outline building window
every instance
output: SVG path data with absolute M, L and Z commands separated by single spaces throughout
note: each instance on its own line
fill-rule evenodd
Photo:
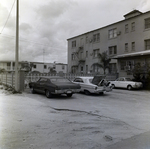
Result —
M 98 34 L 94 34 L 93 37 L 93 42 L 97 42 L 100 41 L 100 33 L 96 33 Z
M 81 66 L 81 72 L 83 72 L 83 66 Z
M 72 47 L 76 47 L 76 41 L 72 41 Z
M 126 62 L 127 61 L 121 61 L 120 64 L 120 70 L 125 70 Z
M 132 42 L 132 48 L 131 46 L 132 51 L 135 51 L 135 42 Z
M 129 31 L 128 24 L 126 24 L 125 27 L 125 33 L 128 33 Z
M 100 67 L 96 65 L 94 65 L 93 68 L 93 72 L 100 72 Z
M 44 69 L 47 69 L 47 65 L 44 65 Z
M 150 38 L 149 40 L 145 40 L 145 50 L 150 50 Z
M 32 67 L 36 69 L 36 65 L 35 65 Z
M 145 19 L 145 29 L 146 29 L 150 28 L 150 18 L 146 18 L 148 19 Z
M 63 71 L 65 68 L 65 66 L 63 64 L 62 67 Z
M 115 28 L 110 30 L 109 31 L 108 37 L 109 36 L 108 38 L 111 39 L 117 37 L 117 29 Z
M 128 52 L 128 43 L 125 43 L 125 52 Z
M 131 25 L 131 31 L 135 31 L 135 22 L 132 22 Z
M 75 56 L 76 55 L 72 54 L 72 60 L 75 60 Z
M 93 49 L 93 57 L 96 58 L 98 57 L 99 49 L 95 49 L 94 51 Z
M 9 66 L 10 68 L 11 64 L 10 62 L 6 64 L 8 65 L 6 66 Z
M 117 46 L 113 46 L 109 47 L 109 55 L 113 55 L 117 54 Z
M 88 51 L 86 51 L 86 58 L 88 58 Z

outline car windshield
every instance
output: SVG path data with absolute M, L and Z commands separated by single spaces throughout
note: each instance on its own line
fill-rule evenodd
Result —
M 54 78 L 49 80 L 52 82 L 71 82 L 67 79 L 63 78 Z
M 125 78 L 126 81 L 133 81 L 129 78 Z

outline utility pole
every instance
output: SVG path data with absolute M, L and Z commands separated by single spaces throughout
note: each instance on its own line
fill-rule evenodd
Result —
M 19 70 L 18 66 L 19 54 L 19 0 L 16 0 L 16 43 L 15 58 L 15 90 L 18 91 L 19 91 Z

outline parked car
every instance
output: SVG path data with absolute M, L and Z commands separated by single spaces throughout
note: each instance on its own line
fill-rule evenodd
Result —
M 143 86 L 142 82 L 135 82 L 133 81 L 129 78 L 124 77 L 120 77 L 118 78 L 114 81 L 111 81 L 111 83 L 114 89 L 115 88 L 127 88 L 129 90 L 134 89 L 138 89 L 143 87 Z
M 81 86 L 81 92 L 83 92 L 87 95 L 92 94 L 90 93 L 99 94 L 103 94 L 104 92 L 108 92 L 112 90 L 112 88 L 110 82 L 106 81 L 103 77 L 96 76 L 94 77 L 76 77 L 73 81 L 73 83 L 75 83 Z
M 75 84 L 69 80 L 61 77 L 54 76 L 48 77 L 50 76 L 43 76 L 45 77 L 40 77 L 40 79 L 36 82 L 31 82 L 30 81 L 29 86 L 32 90 L 32 93 L 38 92 L 43 93 L 45 93 L 46 97 L 48 98 L 52 96 L 54 94 L 59 94 L 57 95 L 65 94 L 69 97 L 70 97 L 75 93 L 79 92 L 81 87 L 79 86 L 81 85 Z

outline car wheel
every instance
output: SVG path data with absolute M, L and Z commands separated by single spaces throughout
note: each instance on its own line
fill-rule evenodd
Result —
M 112 83 L 112 89 L 116 88 L 115 87 L 114 83 L 113 85 Z
M 31 91 L 31 93 L 34 94 L 35 92 L 34 88 L 32 86 Z
M 46 97 L 49 98 L 52 96 L 49 90 L 46 90 L 45 93 Z
M 131 90 L 132 88 L 131 84 L 130 86 L 129 84 L 127 87 L 128 90 Z
M 104 93 L 105 92 L 100 92 L 99 95 L 103 95 Z
M 84 92 L 86 95 L 90 95 L 90 92 L 88 90 L 84 90 Z
M 72 97 L 73 94 L 71 93 L 66 95 L 68 96 L 66 97 Z

